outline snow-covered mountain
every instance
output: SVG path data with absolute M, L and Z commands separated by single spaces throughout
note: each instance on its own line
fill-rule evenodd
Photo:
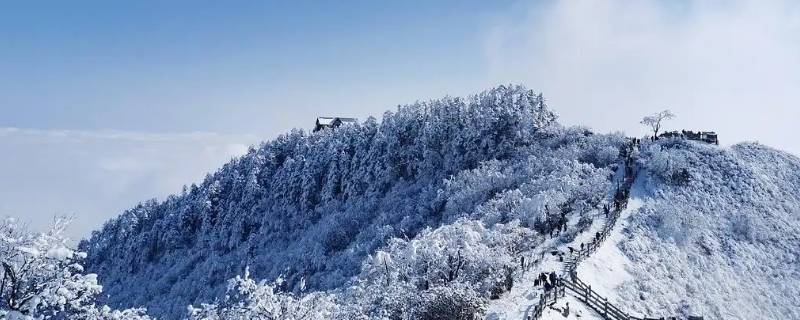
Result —
M 635 317 L 677 317 L 702 316 L 706 319 L 800 319 L 800 213 L 800 158 L 754 143 L 743 143 L 726 148 L 678 139 L 665 139 L 654 142 L 645 142 L 637 155 L 639 171 L 630 193 L 629 204 L 605 242 L 577 267 L 576 274 L 597 293 L 618 308 Z M 543 289 L 528 285 L 518 285 L 503 299 L 492 304 L 489 314 L 495 318 L 524 319 L 531 307 L 538 303 Z M 543 319 L 603 319 L 597 311 L 590 308 L 573 291 L 544 311 Z M 529 274 L 554 268 L 552 256 Z M 572 307 L 569 315 L 562 313 L 568 302 Z
M 447 98 L 400 107 L 377 120 L 312 133 L 294 131 L 253 148 L 204 180 L 161 202 L 148 200 L 107 223 L 79 246 L 88 253 L 86 271 L 97 273 L 108 304 L 117 307 L 147 307 L 149 314 L 170 320 L 190 316 L 194 318 L 247 318 L 265 314 L 290 320 L 302 314 L 325 319 L 421 319 L 524 318 L 542 291 L 530 275 L 553 271 L 564 263 L 549 253 L 586 241 L 609 221 L 602 208 L 610 204 L 623 176 L 625 159 L 635 159 L 636 174 L 629 202 L 607 239 L 577 269 L 578 275 L 619 307 L 635 315 L 670 316 L 697 314 L 713 319 L 798 318 L 800 229 L 800 159 L 753 143 L 724 147 L 676 139 L 645 141 L 636 149 L 623 134 L 598 134 L 584 128 L 560 126 L 542 96 L 519 86 L 503 86 L 466 98 Z M 584 320 L 594 312 L 568 296 L 553 307 L 568 301 Z M 563 317 L 547 311 L 543 317 Z
M 745 143 L 726 148 L 677 140 L 667 140 L 647 146 L 641 154 L 640 160 L 647 173 L 642 175 L 641 208 L 632 213 L 616 246 L 627 259 L 624 271 L 630 276 L 614 291 L 623 308 L 649 315 L 699 314 L 709 319 L 800 319 L 800 161 L 797 157 L 755 143 Z

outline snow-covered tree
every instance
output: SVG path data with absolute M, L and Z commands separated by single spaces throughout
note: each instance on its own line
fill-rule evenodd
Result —
M 51 318 L 90 319 L 147 319 L 142 309 L 136 309 L 117 311 L 95 305 L 95 298 L 102 290 L 95 274 L 84 274 L 80 261 L 87 255 L 69 248 L 68 240 L 64 235 L 64 230 L 72 219 L 59 216 L 46 232 L 36 233 L 30 231 L 10 217 L 0 221 L 0 263 L 3 267 L 0 271 L 0 318 L 19 319 L 47 319 Z
M 624 231 L 627 240 L 619 242 L 620 249 L 631 262 L 626 264 L 626 270 L 633 276 L 617 289 L 619 302 L 624 309 L 643 314 L 677 315 L 680 319 L 690 315 L 701 315 L 709 319 L 800 319 L 800 275 L 797 271 L 800 242 L 800 160 L 796 156 L 753 143 L 742 143 L 726 148 L 680 139 L 667 139 L 643 145 L 639 158 L 641 190 L 647 200 L 633 213 Z M 684 172 L 691 179 L 675 181 Z
M 657 138 L 662 125 L 662 121 L 674 118 L 676 116 L 669 110 L 663 110 L 663 111 L 646 116 L 642 119 L 640 123 L 650 128 L 653 132 L 653 138 Z
M 277 288 L 281 282 L 269 283 L 263 281 L 257 282 L 250 277 L 249 270 L 246 269 L 244 275 L 230 280 L 225 296 L 214 304 L 203 304 L 199 307 L 188 306 L 188 311 L 191 319 L 204 320 L 248 320 L 252 319 L 267 320 L 318 320 L 331 319 L 336 310 L 336 306 L 330 296 L 324 293 L 312 293 L 298 297 L 291 294 L 280 292 Z
M 151 314 L 173 319 L 185 316 L 185 306 L 225 295 L 227 280 L 238 276 L 248 265 L 252 279 L 285 280 L 275 290 L 299 295 L 303 286 L 311 290 L 338 290 L 359 283 L 362 300 L 346 298 L 345 305 L 366 306 L 354 315 L 408 314 L 403 306 L 413 305 L 399 296 L 417 297 L 426 280 L 429 288 L 465 284 L 478 296 L 486 298 L 504 291 L 516 254 L 541 242 L 541 233 L 554 229 L 558 219 L 580 219 L 607 194 L 623 135 L 594 134 L 586 128 L 564 128 L 555 123 L 556 115 L 548 109 L 541 94 L 515 85 L 494 88 L 467 98 L 449 97 L 406 105 L 384 115 L 382 120 L 368 119 L 364 123 L 311 133 L 295 130 L 258 146 L 209 175 L 203 182 L 161 202 L 149 201 L 123 213 L 81 244 L 81 250 L 88 252 L 87 271 L 98 273 L 105 283 L 106 302 L 116 307 L 130 307 L 143 302 Z M 389 271 L 399 273 L 390 290 L 377 287 L 387 279 L 366 275 L 363 265 L 380 251 L 386 251 L 394 264 L 411 268 Z M 462 232 L 476 236 L 458 253 L 459 244 L 444 238 L 462 236 Z M 414 255 L 394 243 L 399 240 L 424 248 Z M 562 218 L 561 207 L 569 207 L 571 213 Z M 477 253 L 484 252 L 497 259 L 487 260 Z M 398 257 L 413 258 L 413 262 L 401 262 Z M 448 243 L 447 249 L 436 243 Z

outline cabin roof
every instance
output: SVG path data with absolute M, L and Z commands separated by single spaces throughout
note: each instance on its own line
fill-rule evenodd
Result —
M 318 117 L 317 119 L 317 123 L 320 125 L 330 125 L 335 119 L 335 117 Z
M 331 125 L 334 121 L 338 120 L 344 123 L 352 123 L 357 122 L 357 118 L 336 117 L 319 117 L 318 116 L 317 121 L 320 125 Z

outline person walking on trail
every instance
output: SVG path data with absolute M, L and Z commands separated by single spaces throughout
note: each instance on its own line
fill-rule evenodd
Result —
M 564 313 L 562 314 L 564 317 L 568 317 L 569 315 L 570 310 L 569 303 L 570 302 L 566 302 L 566 307 L 565 305 Z
M 581 251 L 585 250 L 584 249 L 584 244 L 582 241 L 580 247 L 581 247 Z
M 596 232 L 595 237 L 599 242 L 600 237 L 600 233 L 598 232 Z

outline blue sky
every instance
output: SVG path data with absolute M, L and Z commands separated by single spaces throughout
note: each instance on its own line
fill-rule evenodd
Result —
M 295 127 L 310 128 L 317 115 L 378 116 L 400 104 L 449 95 L 463 96 L 500 84 L 519 83 L 542 92 L 567 125 L 586 125 L 602 132 L 621 130 L 632 136 L 645 134 L 638 121 L 644 115 L 670 107 L 678 117 L 667 125 L 667 129 L 717 130 L 724 145 L 752 139 L 800 155 L 800 144 L 793 133 L 800 115 L 800 4 L 792 1 L 606 1 L 289 1 L 25 1 L 0 3 L 0 151 L 0 214 L 21 217 L 39 228 L 55 214 L 76 214 L 77 221 L 72 233 L 77 238 L 139 201 L 176 192 L 255 144 Z
M 0 69 L 4 75 L 0 83 L 0 106 L 13 109 L 0 120 L 1 126 L 90 130 L 105 129 L 157 132 L 206 131 L 273 135 L 295 126 L 306 126 L 309 121 L 286 113 L 334 113 L 342 108 L 361 116 L 420 98 L 475 91 L 487 82 L 481 39 L 497 13 L 508 8 L 509 3 L 501 1 L 418 1 L 398 2 L 352 1 L 294 2 L 144 1 L 122 2 L 97 1 L 53 2 L 45 5 L 40 2 L 4 5 L 0 13 Z

